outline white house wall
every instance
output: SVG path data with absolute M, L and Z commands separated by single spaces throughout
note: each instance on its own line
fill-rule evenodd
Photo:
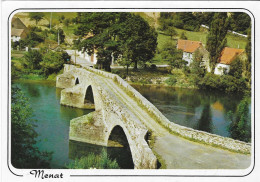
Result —
M 17 36 L 12 36 L 11 39 L 13 42 L 16 42 L 20 40 L 22 38 Z
M 216 65 L 214 74 L 219 75 L 223 75 L 224 73 L 224 71 L 225 69 L 227 74 L 230 70 L 230 65 L 228 65 L 219 63 L 217 64 Z
M 181 58 L 189 63 L 187 65 L 188 67 L 193 60 L 193 54 L 191 54 L 193 53 L 183 52 L 183 58 Z

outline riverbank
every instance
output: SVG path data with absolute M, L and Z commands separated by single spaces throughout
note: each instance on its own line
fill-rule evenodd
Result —
M 185 74 L 183 70 L 179 69 L 172 69 L 169 67 L 158 67 L 160 68 L 150 69 L 144 69 L 146 68 L 136 70 L 132 69 L 129 69 L 129 73 L 127 76 L 126 71 L 127 70 L 120 68 L 112 69 L 112 73 L 119 75 L 122 78 L 130 84 L 133 85 L 152 85 L 169 87 L 180 88 L 185 88 L 198 89 L 198 88 L 195 84 L 194 80 L 190 77 Z

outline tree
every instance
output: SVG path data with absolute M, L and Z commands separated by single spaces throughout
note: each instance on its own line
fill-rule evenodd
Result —
M 247 30 L 250 28 L 251 24 L 251 20 L 250 16 L 246 13 L 242 12 L 235 12 L 231 13 L 231 20 L 230 24 L 231 30 L 244 34 L 247 34 Z
M 190 67 L 191 73 L 196 75 L 197 76 L 201 78 L 204 76 L 204 70 L 202 66 L 201 65 L 203 57 L 203 55 L 198 48 L 194 53 L 193 57 L 193 61 L 191 62 Z
M 249 98 L 244 98 L 239 104 L 237 110 L 237 112 L 234 117 L 233 115 L 235 115 L 230 111 L 228 112 L 229 118 L 231 121 L 231 123 L 229 129 L 231 133 L 231 137 L 242 141 L 249 142 L 251 141 L 251 131 L 250 129 L 251 125 L 250 121 L 251 121 L 250 117 L 249 108 Z
M 238 79 L 242 77 L 243 67 L 243 63 L 240 59 L 239 57 L 237 58 L 231 62 L 230 67 L 229 75 L 233 76 Z
M 42 57 L 41 53 L 37 50 L 31 50 L 27 52 L 24 55 L 25 60 L 28 62 L 31 69 L 39 69 L 40 67 L 40 62 L 42 61 Z
M 228 29 L 229 21 L 226 13 L 215 13 L 215 14 L 211 23 L 209 33 L 207 37 L 206 49 L 208 50 L 210 59 L 210 64 L 211 72 L 213 73 L 215 69 L 215 66 L 219 59 L 221 52 L 226 45 L 227 39 L 226 41 L 226 36 Z
M 30 20 L 35 20 L 36 21 L 36 25 L 37 25 L 39 21 L 43 19 L 44 15 L 44 13 L 42 12 L 30 12 L 29 15 Z
M 64 63 L 65 65 L 66 60 L 64 60 L 64 58 L 62 54 L 62 52 L 56 52 L 50 51 L 43 56 L 43 60 L 40 64 L 45 75 L 47 76 L 53 73 L 58 73 L 56 72 L 60 71 L 63 66 Z
M 124 46 L 127 52 L 130 48 L 132 52 L 130 60 L 131 59 L 134 63 L 134 69 L 137 69 L 137 64 L 139 63 L 143 64 L 153 58 L 156 52 L 157 42 L 157 34 L 154 28 L 150 27 L 148 23 L 141 17 L 138 15 L 130 14 L 130 16 L 123 22 L 121 27 L 122 27 L 121 31 L 119 33 L 119 37 L 126 46 Z
M 67 28 L 67 30 L 70 23 L 70 19 L 65 19 L 64 24 Z
M 89 55 L 93 54 L 96 48 L 97 51 L 98 64 L 101 64 L 101 67 L 108 71 L 110 70 L 110 65 L 112 61 L 112 54 L 115 59 L 117 59 L 119 55 L 123 55 L 124 48 L 131 49 L 133 50 L 132 59 L 134 63 L 134 67 L 137 68 L 137 63 L 147 61 L 154 56 L 157 43 L 157 34 L 154 29 L 150 27 L 148 23 L 142 18 L 140 16 L 129 13 L 79 13 L 77 19 L 81 24 L 76 28 L 75 34 L 84 37 L 88 35 L 94 35 L 85 39 L 81 39 L 77 49 L 81 50 L 83 47 L 85 52 L 87 50 Z
M 165 32 L 165 33 L 171 37 L 172 40 L 172 37 L 178 35 L 174 27 L 168 27 Z
M 62 23 L 65 18 L 64 14 L 63 16 L 62 14 L 59 18 L 60 23 Z
M 38 136 L 34 129 L 36 121 L 32 119 L 32 110 L 29 104 L 28 105 L 28 100 L 20 89 L 16 87 L 12 87 L 11 90 L 11 161 L 13 166 L 17 168 L 22 168 L 26 169 L 31 168 L 50 168 L 49 163 L 51 159 L 51 153 L 47 152 L 40 152 L 38 148 L 35 146 L 36 142 L 36 137 Z
M 65 37 L 64 31 L 60 28 L 58 28 L 55 32 L 55 40 L 58 41 L 59 39 L 59 43 L 64 43 Z
M 180 38 L 181 39 L 183 40 L 187 40 L 188 39 L 185 33 L 186 32 L 182 32 Z
M 186 61 L 182 60 L 182 52 L 181 50 L 177 50 L 175 45 L 171 42 L 167 42 L 164 46 L 162 50 L 162 53 L 161 53 L 163 60 L 169 63 L 172 67 L 181 68 L 185 66 L 186 65 Z
M 250 83 L 251 83 L 251 24 L 250 27 L 249 26 L 247 37 L 248 35 L 247 40 L 246 49 L 247 61 L 246 67 L 247 73 L 248 74 L 246 74 L 248 78 Z

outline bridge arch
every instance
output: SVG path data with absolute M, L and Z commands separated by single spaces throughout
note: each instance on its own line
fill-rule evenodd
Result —
M 78 85 L 79 83 L 79 81 L 78 76 L 75 81 L 75 85 Z
M 120 167 L 124 169 L 134 169 L 134 161 L 131 150 L 131 147 L 128 141 L 126 134 L 124 130 L 120 125 L 117 125 L 112 128 L 108 138 L 107 144 L 108 148 L 108 154 L 112 159 L 116 159 Z
M 85 105 L 89 105 L 95 107 L 94 95 L 93 92 L 92 85 L 89 85 L 86 89 L 84 97 L 84 103 Z

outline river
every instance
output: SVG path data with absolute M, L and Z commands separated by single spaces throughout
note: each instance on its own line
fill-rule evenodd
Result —
M 90 153 L 100 153 L 103 147 L 69 140 L 69 127 L 71 119 L 87 114 L 94 110 L 87 110 L 69 107 L 60 105 L 60 93 L 61 89 L 55 87 L 55 83 L 51 82 L 42 81 L 38 82 L 16 82 L 15 85 L 22 89 L 22 90 L 28 98 L 34 114 L 33 118 L 37 120 L 37 126 L 35 129 L 39 135 L 37 145 L 41 151 L 53 151 L 51 166 L 53 168 L 64 168 L 65 165 L 79 157 L 84 156 Z M 178 89 L 166 87 L 147 86 L 133 85 L 137 90 L 160 110 L 169 120 L 184 126 L 190 127 L 196 129 L 205 131 L 223 136 L 230 136 L 229 128 L 230 122 L 227 116 L 228 111 L 236 112 L 237 106 L 243 97 L 236 95 L 228 95 L 224 93 L 210 92 L 205 92 L 197 90 L 187 89 Z M 116 148 L 106 148 L 109 154 L 117 154 L 112 158 L 118 160 L 121 168 L 133 168 L 133 166 L 129 152 L 124 149 Z

